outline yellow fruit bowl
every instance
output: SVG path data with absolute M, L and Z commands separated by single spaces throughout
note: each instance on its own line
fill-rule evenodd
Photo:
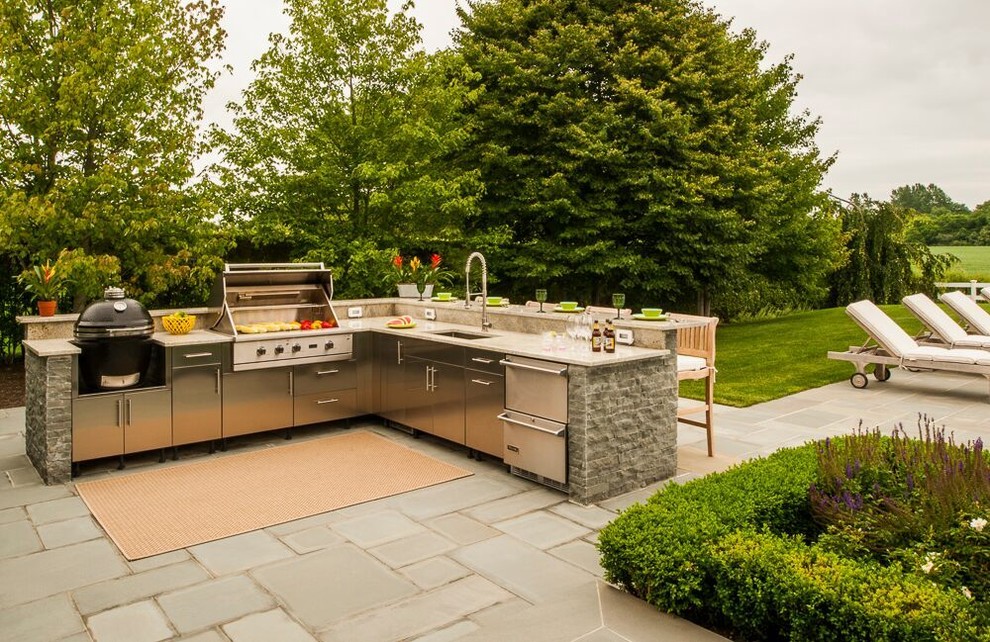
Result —
M 182 317 L 170 316 L 166 316 L 162 317 L 162 323 L 165 330 L 172 335 L 181 335 L 189 333 L 195 325 L 196 317 L 193 315 L 187 315 Z

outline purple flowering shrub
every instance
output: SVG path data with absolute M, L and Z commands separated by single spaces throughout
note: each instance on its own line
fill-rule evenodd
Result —
M 986 528 L 990 514 L 990 466 L 981 439 L 959 445 L 929 418 L 921 417 L 916 438 L 911 438 L 901 426 L 889 437 L 881 435 L 878 429 L 864 430 L 861 425 L 851 436 L 817 442 L 818 479 L 809 489 L 811 514 L 824 531 L 818 538 L 819 546 L 848 557 L 874 560 L 886 565 L 899 565 L 907 572 L 921 572 L 936 582 L 982 601 L 990 597 L 990 528 Z

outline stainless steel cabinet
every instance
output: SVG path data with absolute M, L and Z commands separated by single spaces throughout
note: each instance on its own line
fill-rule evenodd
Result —
M 346 418 L 361 414 L 357 408 L 357 365 L 355 361 L 332 361 L 328 362 L 295 366 L 293 371 L 294 403 L 294 425 L 302 425 Z
M 465 392 L 465 444 L 468 448 L 497 457 L 503 457 L 503 434 L 502 423 L 498 418 L 504 406 L 504 376 L 469 368 L 464 370 Z
M 74 398 L 72 405 L 72 462 L 144 451 L 170 446 L 172 442 L 171 425 L 171 391 L 165 387 L 124 393 L 98 394 Z
M 379 365 L 380 391 L 378 414 L 384 418 L 399 423 L 405 423 L 405 404 L 406 392 L 405 369 L 403 359 L 403 339 L 388 335 L 376 335 L 375 342 L 375 357 Z
M 464 387 L 463 368 L 436 361 L 409 357 L 406 362 L 406 379 L 409 385 L 406 391 L 406 425 L 460 444 L 465 444 Z
M 293 367 L 279 367 L 275 368 L 223 373 L 223 423 L 222 436 L 227 437 L 248 434 L 293 426 Z
M 172 349 L 171 355 L 172 409 L 172 442 L 175 446 L 220 439 L 222 435 L 222 409 L 221 370 L 222 344 L 189 345 Z

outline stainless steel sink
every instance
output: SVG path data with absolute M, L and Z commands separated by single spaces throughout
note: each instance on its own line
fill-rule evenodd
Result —
M 441 330 L 430 332 L 436 335 L 468 340 L 473 340 L 491 338 L 497 335 L 486 334 L 452 329 L 450 330 Z

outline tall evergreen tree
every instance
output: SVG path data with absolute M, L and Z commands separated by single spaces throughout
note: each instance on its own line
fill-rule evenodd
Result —
M 471 73 L 473 139 L 462 160 L 465 168 L 479 168 L 485 188 L 480 214 L 468 221 L 475 232 L 507 225 L 513 240 L 498 268 L 527 290 L 534 284 L 552 282 L 559 293 L 591 302 L 604 302 L 609 291 L 623 288 L 645 301 L 698 301 L 704 311 L 722 295 L 733 297 L 772 284 L 776 305 L 787 306 L 824 297 L 824 278 L 834 264 L 837 234 L 831 220 L 810 215 L 822 197 L 815 192 L 831 160 L 820 156 L 813 139 L 820 121 L 792 110 L 798 79 L 787 60 L 773 65 L 765 60 L 766 47 L 751 30 L 733 34 L 728 23 L 693 0 L 499 0 L 469 1 L 455 42 Z

